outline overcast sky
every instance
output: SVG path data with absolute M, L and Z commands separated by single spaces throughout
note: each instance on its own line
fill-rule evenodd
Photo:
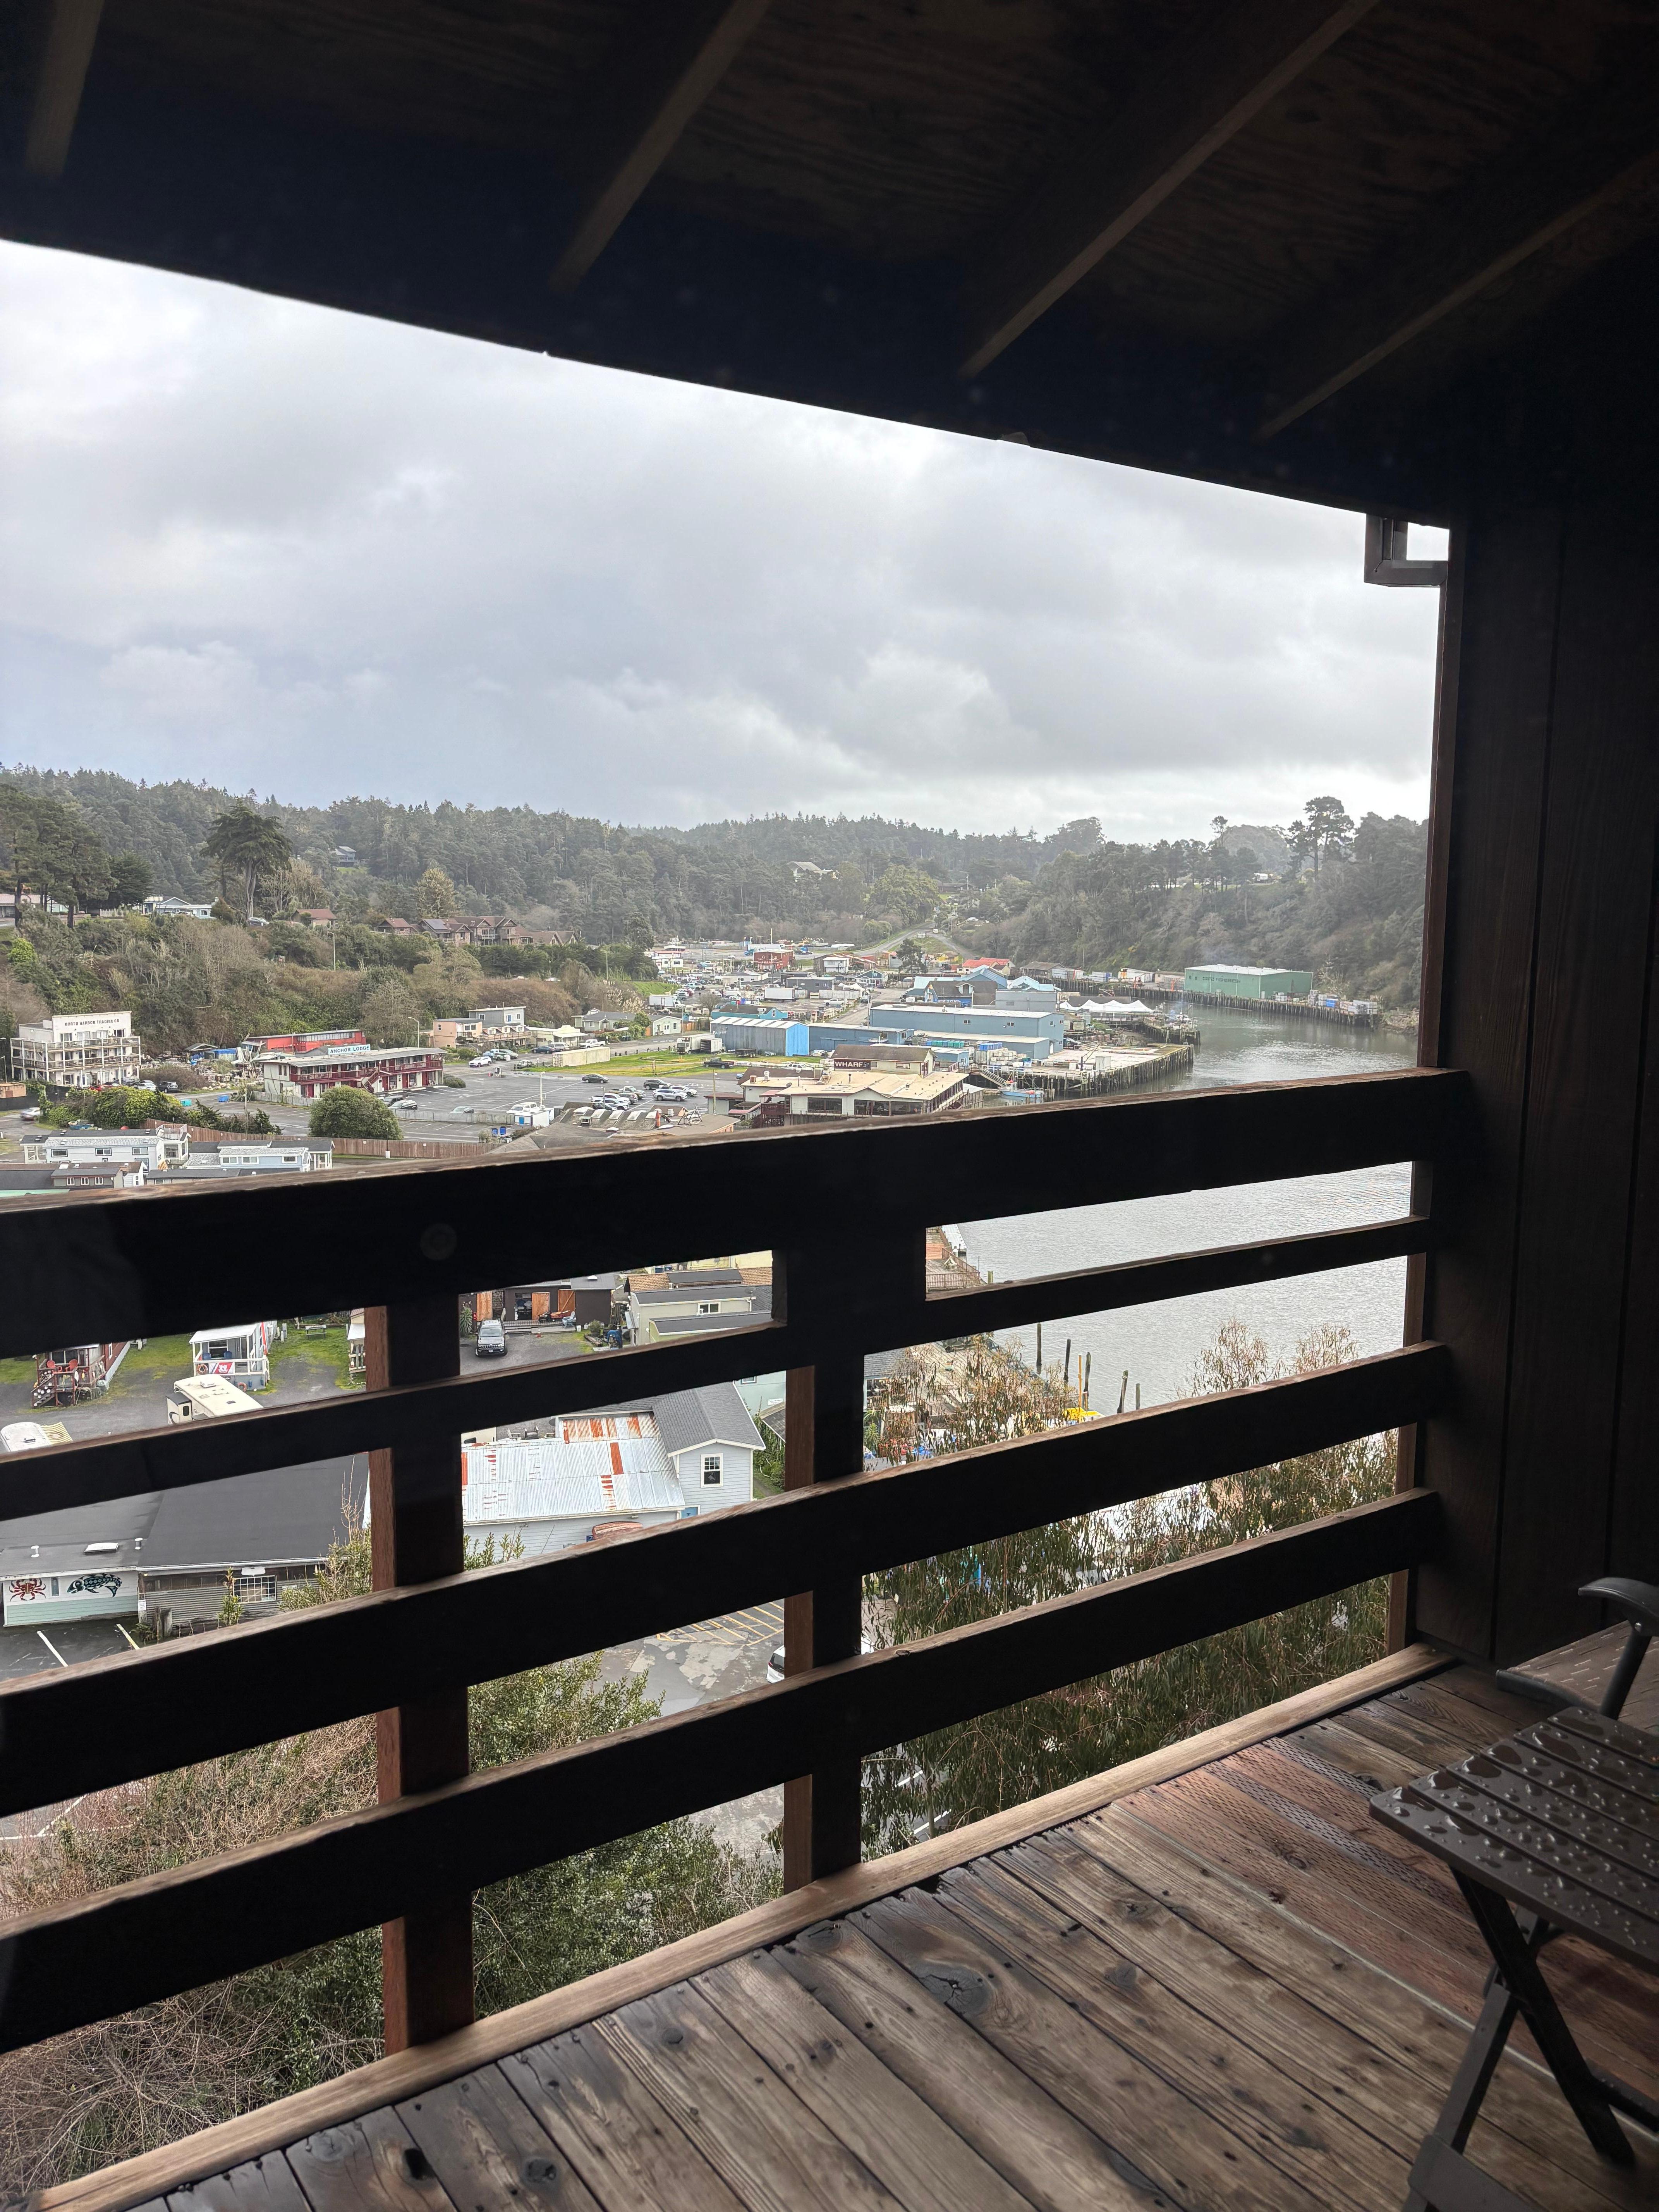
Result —
M 1085 813 L 1122 837 L 1202 834 L 1212 815 L 1282 822 L 1313 792 L 1335 791 L 1353 811 L 1425 811 L 1436 594 L 1364 586 L 1359 517 L 1055 456 L 584 368 L 116 264 L 0 243 L 0 749 L 6 760 L 204 779 L 310 803 L 352 793 L 566 808 L 641 824 L 794 810 L 886 813 L 962 829 L 1047 828 Z

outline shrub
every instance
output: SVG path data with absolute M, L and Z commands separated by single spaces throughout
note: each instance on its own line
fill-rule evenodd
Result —
M 1381 1657 L 1386 1640 L 1387 1581 L 1382 1578 L 902 1745 L 866 1764 L 864 1816 L 866 1853 L 900 1848 L 931 1826 L 957 1826 L 1139 1755 Z M 1394 1479 L 1391 1437 L 1376 1435 L 1224 1480 L 1174 1490 L 1126 1506 L 914 1563 L 868 1583 L 882 1642 L 900 1644 L 1338 1511 L 1387 1494 Z M 1060 1418 L 1064 1394 L 994 1351 L 983 1356 L 984 1376 L 940 1388 L 915 1366 L 892 1377 L 886 1395 L 903 1403 L 878 1441 L 895 1457 L 925 1445 L 941 1427 L 949 1449 L 1039 1430 Z M 1263 1341 L 1234 1321 L 1224 1325 L 1191 1377 L 1194 1393 L 1219 1392 L 1266 1381 L 1275 1371 Z M 1356 1356 L 1348 1331 L 1317 1330 L 1297 1346 L 1291 1372 L 1330 1366 Z
M 367 1091 L 348 1085 L 337 1085 L 325 1091 L 313 1104 L 308 1119 L 311 1134 L 325 1137 L 395 1139 L 402 1134 L 399 1124 L 389 1107 Z
M 147 1121 L 166 1114 L 166 1102 L 161 1093 L 135 1085 L 110 1085 L 76 1094 L 47 1107 L 42 1118 L 47 1124 L 64 1128 L 84 1123 L 104 1131 L 141 1128 Z
M 261 1109 L 255 1108 L 239 1114 L 222 1114 L 211 1107 L 198 1103 L 184 1117 L 191 1127 L 228 1133 L 269 1135 L 277 1133 L 276 1126 Z

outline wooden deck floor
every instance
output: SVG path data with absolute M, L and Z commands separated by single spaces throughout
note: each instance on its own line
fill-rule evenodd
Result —
M 915 2212 L 1309 2212 L 1326 2206 L 1395 2212 L 1475 2009 L 1485 1963 L 1449 1877 L 1368 1820 L 1368 1794 L 1468 1751 L 1534 1715 L 1468 1668 L 1451 1668 L 1326 1716 L 699 1972 L 544 2039 L 151 2201 L 147 2212 L 459 2212 L 512 2205 L 531 2212 L 860 2212 L 896 2204 Z M 1549 2079 L 1519 2055 L 1504 2059 L 1471 2149 L 1491 2172 L 1550 2212 L 1594 2212 L 1659 2201 L 1659 2147 L 1643 2138 L 1635 2173 L 1622 2175 L 1595 2157 Z M 1567 1941 L 1549 1951 L 1550 1972 L 1589 2051 L 1651 2091 L 1659 2091 L 1655 1984 Z M 1659 1668 L 1650 1662 L 1630 1717 L 1659 1723 Z M 1583 1646 L 1573 1663 L 1600 1664 L 1600 1647 Z

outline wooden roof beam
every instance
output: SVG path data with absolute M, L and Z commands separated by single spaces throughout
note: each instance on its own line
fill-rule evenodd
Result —
M 659 6 L 629 32 L 627 56 L 641 55 L 644 65 L 632 75 L 592 133 L 598 152 L 580 212 L 551 276 L 553 289 L 570 291 L 593 264 L 767 11 L 770 0 L 682 0 L 679 5 Z
M 60 176 L 64 167 L 102 11 L 102 0 L 52 0 L 30 115 L 24 153 L 24 167 L 32 174 L 50 179 Z
M 1086 153 L 1055 174 L 993 238 L 982 270 L 969 289 L 969 348 L 960 373 L 976 375 L 1156 210 L 1161 204 L 1364 15 L 1375 0 L 1236 0 L 1213 17 L 1206 37 L 1189 36 L 1166 51 L 1149 82 L 1131 90 L 1115 115 L 1097 125 Z
M 1379 263 L 1353 287 L 1293 325 L 1268 349 L 1273 368 L 1267 408 L 1257 435 L 1268 440 L 1473 300 L 1477 295 L 1602 209 L 1659 178 L 1659 51 L 1650 49 L 1612 86 L 1605 85 L 1435 209 L 1407 245 Z

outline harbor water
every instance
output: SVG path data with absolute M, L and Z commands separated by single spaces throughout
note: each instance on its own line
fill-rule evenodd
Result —
M 1224 1245 L 1314 1232 L 1399 1217 L 1409 1208 L 1409 1165 L 1404 1162 L 1367 1170 L 1271 1182 L 960 1225 L 969 1258 L 981 1274 L 1001 1282 Z M 1092 1356 L 1091 1404 L 1098 1411 L 1115 1409 L 1123 1371 L 1128 1370 L 1128 1405 L 1164 1402 L 1190 1393 L 1194 1364 L 1225 1322 L 1237 1318 L 1264 1340 L 1274 1364 L 1290 1364 L 1299 1340 L 1322 1325 L 1346 1325 L 1362 1356 L 1395 1347 L 1401 1342 L 1406 1262 L 1401 1260 L 1043 1324 L 1042 1361 L 1057 1374 L 1069 1338 L 1074 1363 Z M 1416 1042 L 1408 1034 L 1227 1015 L 1206 1007 L 1194 1066 L 1159 1087 L 1170 1091 L 1362 1073 L 1413 1064 Z M 1003 1333 L 1029 1362 L 1035 1357 L 1036 1331 L 1030 1328 Z

